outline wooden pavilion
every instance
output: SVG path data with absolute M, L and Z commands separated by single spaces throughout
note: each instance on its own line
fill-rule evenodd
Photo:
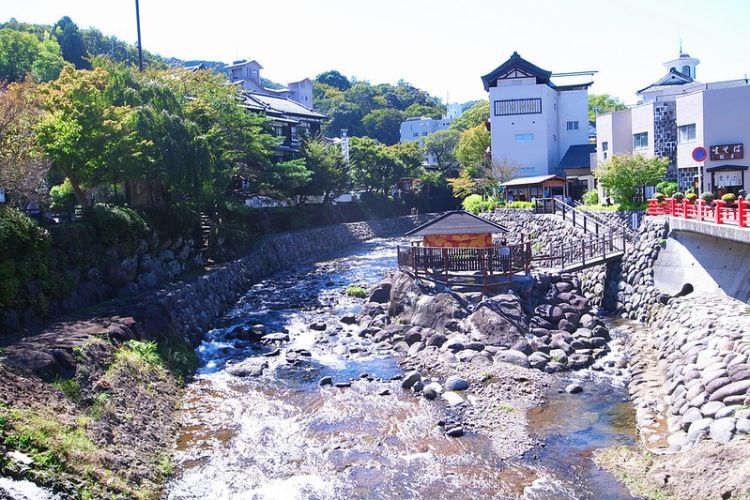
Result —
M 509 231 L 503 226 L 464 211 L 450 211 L 406 233 L 406 236 L 419 236 L 421 240 L 413 241 L 411 246 L 398 246 L 398 259 L 399 269 L 415 277 L 446 285 L 475 286 L 485 288 L 511 281 L 513 275 L 519 272 L 528 272 L 531 254 L 531 249 L 529 241 L 513 245 L 504 245 L 492 241 L 493 234 L 505 234 Z
M 568 188 L 569 180 L 556 175 L 544 175 L 538 176 L 516 178 L 501 184 L 504 189 L 506 200 L 519 201 L 530 201 L 534 198 L 551 198 L 555 196 L 561 196 L 566 199 L 569 193 Z

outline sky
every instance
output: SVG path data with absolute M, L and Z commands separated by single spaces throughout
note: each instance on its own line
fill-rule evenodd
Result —
M 750 36 L 746 36 L 750 12 L 749 0 L 596 0 L 278 0 L 274 1 L 188 0 L 140 0 L 141 26 L 144 49 L 169 57 L 225 61 L 254 58 L 264 66 L 262 76 L 284 84 L 334 69 L 347 76 L 376 83 L 396 83 L 400 78 L 445 100 L 461 102 L 488 97 L 479 78 L 504 62 L 515 51 L 536 65 L 553 72 L 596 70 L 591 93 L 609 93 L 628 103 L 635 103 L 634 92 L 666 74 L 662 63 L 677 56 L 681 39 L 684 51 L 701 60 L 696 73 L 700 82 L 743 78 L 750 73 Z M 51 24 L 66 14 L 81 27 L 96 27 L 104 33 L 132 43 L 136 41 L 135 0 L 0 0 L 0 22 L 15 18 L 20 21 Z

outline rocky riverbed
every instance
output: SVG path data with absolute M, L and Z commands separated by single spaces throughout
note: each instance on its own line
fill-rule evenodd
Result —
M 591 457 L 595 447 L 633 443 L 631 415 L 617 410 L 625 397 L 624 385 L 607 377 L 624 380 L 625 354 L 609 348 L 610 329 L 579 293 L 572 277 L 542 277 L 539 285 L 488 297 L 472 292 L 448 293 L 426 289 L 395 276 L 379 281 L 393 266 L 394 242 L 377 241 L 358 248 L 345 257 L 275 276 L 253 287 L 198 348 L 202 364 L 195 381 L 188 386 L 175 458 L 175 475 L 167 490 L 168 498 L 201 498 L 209 495 L 304 498 L 373 497 L 402 498 L 446 496 L 549 498 L 553 496 L 598 497 L 609 491 L 613 498 L 631 498 L 614 477 L 596 468 Z M 571 410 L 586 416 L 579 426 L 559 426 Z M 345 295 L 350 284 L 371 289 L 365 300 Z

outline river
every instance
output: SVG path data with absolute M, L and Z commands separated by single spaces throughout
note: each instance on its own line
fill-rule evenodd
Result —
M 336 258 L 277 274 L 251 288 L 223 318 L 219 328 L 207 332 L 198 352 L 202 366 L 187 388 L 182 411 L 182 428 L 174 456 L 174 476 L 166 489 L 166 498 L 452 498 L 631 498 L 626 489 L 608 473 L 598 469 L 591 459 L 594 449 L 619 444 L 632 444 L 635 439 L 634 411 L 628 399 L 624 379 L 586 370 L 560 377 L 560 387 L 572 380 L 581 382 L 587 389 L 578 395 L 550 390 L 547 403 L 527 413 L 528 429 L 543 443 L 514 460 L 500 460 L 487 437 L 475 431 L 456 439 L 435 430 L 441 415 L 441 403 L 426 401 L 402 390 L 394 377 L 402 372 L 391 351 L 376 352 L 356 335 L 356 328 L 342 325 L 321 332 L 307 328 L 311 323 L 358 310 L 360 301 L 345 295 L 346 286 L 373 284 L 395 265 L 395 240 L 376 240 L 345 250 Z M 268 332 L 288 332 L 290 339 L 281 349 L 236 337 L 237 326 L 261 324 Z M 261 377 L 234 377 L 227 368 L 249 358 L 268 364 Z M 336 381 L 361 380 L 347 388 L 317 386 L 324 375 Z

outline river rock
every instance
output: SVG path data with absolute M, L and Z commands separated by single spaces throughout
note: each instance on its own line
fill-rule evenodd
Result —
M 712 418 L 703 418 L 692 423 L 689 427 L 687 433 L 688 441 L 691 442 L 695 440 L 702 435 L 706 435 L 711 425 L 714 421 Z
M 517 341 L 525 336 L 520 326 L 489 307 L 481 307 L 469 316 L 466 321 L 470 331 L 469 335 L 472 339 L 483 343 L 486 345 L 499 346 L 509 348 Z
M 453 427 L 446 430 L 446 435 L 450 437 L 460 437 L 464 435 L 464 430 L 462 426 L 455 426 L 457 427 Z
M 524 367 L 529 367 L 530 363 L 528 357 L 523 352 L 511 349 L 503 351 L 501 351 L 495 354 L 494 358 L 496 362 L 503 362 L 512 364 Z
M 446 391 L 441 394 L 441 398 L 444 399 L 449 406 L 457 406 L 463 404 L 465 401 L 461 395 L 456 392 L 452 391 Z
M 268 366 L 268 363 L 264 360 L 251 358 L 227 367 L 226 370 L 228 374 L 238 377 L 254 377 L 261 376 L 263 372 Z
M 318 385 L 321 386 L 332 385 L 333 383 L 332 377 L 330 376 L 326 376 L 324 377 L 323 377 L 319 380 Z
M 743 433 L 747 434 L 750 433 L 750 419 L 744 418 L 742 419 L 738 419 L 736 425 L 736 431 L 739 433 Z
M 420 372 L 415 370 L 407 373 L 404 377 L 402 384 L 402 388 L 406 389 L 410 389 L 417 381 L 420 381 L 422 377 Z
M 566 385 L 565 391 L 571 394 L 576 394 L 582 392 L 583 392 L 583 387 L 578 384 L 574 383 L 567 386 Z
M 464 379 L 455 375 L 453 375 L 448 377 L 445 383 L 445 387 L 447 391 L 463 391 L 469 389 L 469 383 Z
M 742 380 L 744 381 L 733 382 L 722 387 L 718 389 L 712 394 L 710 395 L 709 400 L 714 401 L 723 400 L 725 397 L 743 394 L 750 388 L 750 380 Z
M 390 302 L 390 300 L 392 285 L 390 282 L 381 282 L 374 286 L 369 295 L 368 302 L 372 302 L 381 304 L 385 304 Z
M 440 393 L 442 392 L 442 388 L 440 384 L 435 382 L 433 382 L 428 384 L 423 388 L 422 393 L 423 397 L 429 400 L 433 400 L 437 398 Z
M 344 324 L 348 325 L 352 325 L 357 323 L 357 318 L 355 314 L 351 313 L 347 313 L 341 317 L 339 321 Z
M 262 337 L 262 340 L 266 342 L 284 342 L 289 341 L 290 337 L 287 333 L 279 332 L 267 334 Z
M 420 298 L 415 306 L 411 321 L 413 325 L 432 328 L 439 330 L 443 328 L 448 321 L 452 319 L 460 319 L 466 316 L 466 314 L 462 304 L 454 295 L 446 293 L 440 293 L 433 296 L 426 295 Z
M 721 409 L 725 407 L 724 403 L 717 401 L 712 401 L 714 402 L 709 402 L 705 404 L 700 408 L 701 414 L 705 417 L 715 417 L 717 412 Z
M 736 419 L 730 417 L 715 420 L 710 426 L 710 438 L 721 443 L 726 443 L 730 441 L 734 434 L 736 423 Z
M 537 369 L 542 369 L 546 366 L 549 361 L 550 357 L 542 352 L 533 352 L 528 358 L 528 362 L 531 367 Z

